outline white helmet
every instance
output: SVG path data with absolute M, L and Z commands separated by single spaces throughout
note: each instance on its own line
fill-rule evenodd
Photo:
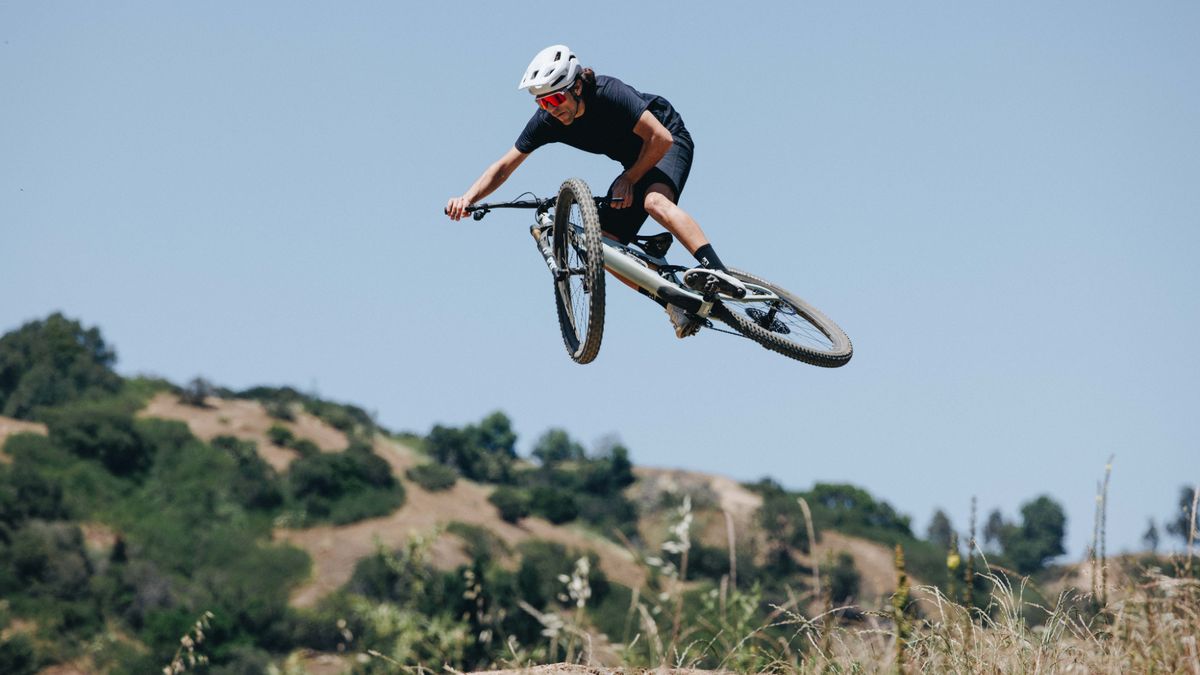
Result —
M 552 45 L 539 52 L 532 60 L 520 82 L 519 89 L 528 89 L 534 96 L 541 96 L 570 86 L 582 69 L 577 58 L 566 45 Z

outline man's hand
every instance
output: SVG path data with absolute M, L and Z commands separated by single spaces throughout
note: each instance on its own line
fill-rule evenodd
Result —
M 472 203 L 465 196 L 461 196 L 450 199 L 447 204 L 445 212 L 451 220 L 458 221 L 467 215 L 465 209 Z
M 614 201 L 609 205 L 613 208 L 618 209 L 623 209 L 632 205 L 633 197 L 633 184 L 623 172 L 612 185 L 611 193 L 611 197 Z

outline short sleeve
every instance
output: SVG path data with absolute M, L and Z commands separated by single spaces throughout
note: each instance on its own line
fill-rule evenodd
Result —
M 548 116 L 544 111 L 538 110 L 529 120 L 515 142 L 514 147 L 520 152 L 527 154 L 548 143 L 556 141 L 549 123 Z
M 648 109 L 652 99 L 645 97 L 632 87 L 615 78 L 607 78 L 605 84 L 597 93 L 610 107 L 611 111 L 616 115 L 625 129 L 632 129 L 636 124 L 644 111 Z

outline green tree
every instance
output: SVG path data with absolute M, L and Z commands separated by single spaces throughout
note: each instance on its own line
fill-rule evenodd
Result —
M 815 513 L 820 514 L 822 523 L 828 527 L 853 533 L 862 533 L 868 530 L 882 531 L 912 537 L 910 517 L 899 514 L 889 503 L 875 500 L 867 491 L 849 484 L 835 484 L 817 483 L 806 496 Z
M 516 459 L 515 444 L 518 438 L 513 430 L 511 421 L 503 412 L 497 411 L 490 414 L 482 420 L 476 428 L 476 437 L 479 445 L 484 451 L 497 454 L 512 459 Z
M 75 400 L 115 393 L 121 388 L 122 379 L 111 370 L 117 355 L 105 342 L 97 328 L 84 329 L 79 322 L 68 319 L 58 312 L 42 321 L 33 321 L 0 338 L 0 414 L 25 419 L 36 418 L 38 409 L 62 405 Z
M 511 431 L 511 425 L 502 413 L 493 413 L 478 426 L 470 425 L 461 429 L 435 425 L 426 439 L 426 446 L 431 456 L 438 462 L 456 469 L 460 475 L 468 479 L 486 482 L 507 483 L 512 481 L 512 466 L 515 456 L 513 448 L 516 437 Z
M 1177 510 L 1166 526 L 1167 532 L 1178 537 L 1185 543 L 1189 540 L 1190 533 L 1200 520 L 1193 512 L 1195 500 L 1195 487 L 1186 485 L 1180 488 Z M 1196 533 L 1193 538 L 1200 538 L 1200 533 Z
M 80 402 L 50 412 L 47 416 L 47 424 L 51 441 L 81 457 L 97 459 L 113 474 L 125 476 L 145 472 L 152 460 L 154 448 L 143 440 L 135 425 L 132 415 L 121 406 L 113 403 Z
M 531 454 L 540 461 L 546 468 L 562 462 L 583 460 L 585 455 L 583 447 L 578 443 L 571 439 L 565 430 L 555 428 L 547 431 L 537 440 Z
M 1005 525 L 1003 517 L 999 510 L 993 510 L 989 515 L 983 530 L 983 537 L 984 545 L 994 551 L 999 544 L 1000 540 L 1000 535 Z
M 759 487 L 764 501 L 759 510 L 759 523 L 766 537 L 768 561 L 767 565 L 776 575 L 790 574 L 798 568 L 791 554 L 792 548 L 808 553 L 810 545 L 803 513 L 796 497 L 774 482 L 762 482 Z
M 1043 495 L 1021 506 L 1022 524 L 1018 526 L 1009 524 L 1002 527 L 999 539 L 1004 554 L 1020 574 L 1031 574 L 1042 569 L 1050 559 L 1065 553 L 1063 542 L 1065 535 L 1066 516 L 1061 506 L 1048 496 Z
M 1160 537 L 1157 526 L 1152 518 L 1150 518 L 1147 529 L 1143 535 L 1142 540 L 1147 549 L 1152 553 L 1157 553 L 1158 547 L 1160 543 Z
M 520 519 L 530 515 L 530 498 L 525 491 L 507 486 L 500 486 L 489 496 L 489 500 L 498 510 L 501 518 L 507 522 L 516 524 Z
M 926 539 L 937 546 L 942 550 L 949 550 L 952 541 L 953 531 L 952 525 L 948 517 L 942 509 L 936 509 L 927 530 Z

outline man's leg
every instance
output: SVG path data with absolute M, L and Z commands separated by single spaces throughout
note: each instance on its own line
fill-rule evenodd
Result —
M 745 296 L 746 288 L 740 281 L 728 274 L 725 267 L 696 221 L 675 203 L 673 189 L 664 183 L 655 183 L 647 189 L 644 204 L 646 212 L 679 239 L 705 269 L 695 268 L 684 274 L 684 283 L 697 290 L 716 290 L 738 297 Z

